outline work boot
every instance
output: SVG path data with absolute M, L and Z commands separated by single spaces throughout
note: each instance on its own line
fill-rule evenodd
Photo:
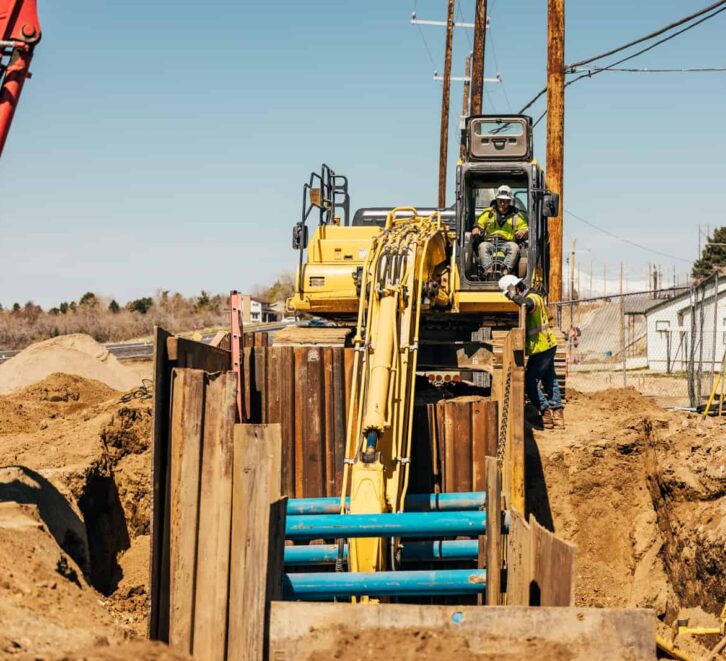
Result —
M 564 408 L 559 408 L 552 411 L 554 427 L 556 428 L 565 429 L 564 412 Z
M 543 428 L 547 430 L 554 429 L 554 420 L 553 413 L 551 409 L 547 408 L 542 413 L 542 420 Z

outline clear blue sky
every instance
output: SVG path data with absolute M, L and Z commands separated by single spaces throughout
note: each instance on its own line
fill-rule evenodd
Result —
M 435 201 L 441 89 L 418 29 L 409 23 L 413 1 L 205 2 L 38 0 L 43 35 L 0 168 L 0 229 L 3 239 L 0 303 L 32 300 L 48 307 L 91 290 L 123 301 L 164 288 L 183 292 L 245 290 L 295 266 L 296 256 L 290 246 L 290 230 L 299 217 L 301 184 L 323 160 L 349 176 L 353 206 L 396 204 L 430 205 Z M 689 260 L 697 255 L 697 224 L 724 225 L 726 73 L 680 74 L 606 73 L 568 88 L 565 170 L 565 208 L 632 240 Z M 489 0 L 492 29 L 487 47 L 487 77 L 500 71 L 505 86 L 489 86 L 485 110 L 518 110 L 545 82 L 546 0 Z M 705 0 L 614 0 L 602 3 L 570 1 L 567 10 L 567 62 L 604 50 L 706 5 Z M 592 257 L 597 277 L 606 263 L 610 280 L 622 258 L 631 284 L 643 280 L 649 260 L 685 274 L 689 264 L 650 254 L 605 236 L 566 215 L 565 245 L 575 238 L 586 270 Z M 726 65 L 726 13 L 636 60 L 633 64 L 653 67 Z M 444 30 L 422 27 L 437 68 L 442 71 Z M 417 0 L 419 18 L 445 18 L 445 0 Z M 461 74 L 471 32 L 459 29 L 455 37 L 455 73 Z M 451 175 L 455 161 L 460 82 L 452 90 Z M 544 122 L 537 128 L 537 157 L 544 162 Z M 462 16 L 471 21 L 474 0 L 460 0 Z M 541 101 L 531 112 L 536 116 L 545 108 Z

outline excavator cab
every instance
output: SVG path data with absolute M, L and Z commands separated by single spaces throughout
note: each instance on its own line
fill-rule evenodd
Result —
M 505 116 L 483 115 L 468 118 L 462 138 L 466 144 L 465 159 L 457 166 L 456 205 L 458 261 L 461 291 L 493 290 L 504 271 L 505 241 L 499 237 L 474 236 L 472 231 L 482 213 L 493 205 L 497 188 L 502 185 L 508 185 L 513 191 L 513 205 L 528 219 L 528 238 L 517 241 L 518 255 L 512 271 L 542 293 L 546 293 L 547 274 L 549 269 L 548 256 L 547 216 L 557 215 L 558 196 L 546 190 L 543 171 L 533 158 L 531 117 L 525 116 Z M 478 247 L 483 240 L 493 245 L 492 263 L 485 268 L 479 259 Z

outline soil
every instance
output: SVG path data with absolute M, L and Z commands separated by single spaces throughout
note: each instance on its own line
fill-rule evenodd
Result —
M 539 521 L 576 546 L 576 605 L 599 607 L 645 607 L 654 609 L 659 621 L 669 626 L 678 618 L 680 609 L 698 607 L 690 619 L 690 626 L 708 626 L 705 620 L 719 614 L 726 601 L 726 463 L 726 420 L 679 411 L 665 411 L 633 389 L 610 389 L 585 395 L 569 389 L 565 431 L 530 429 L 526 470 L 533 479 L 528 498 Z
M 175 658 L 164 647 L 143 643 L 117 648 L 123 642 L 143 638 L 146 632 L 149 543 L 151 399 L 122 400 L 122 393 L 100 382 L 69 374 L 52 374 L 40 382 L 0 397 L 0 577 L 0 657 L 57 659 Z
M 148 593 L 151 399 L 122 400 L 122 393 L 97 380 L 57 373 L 0 398 L 0 658 L 77 659 L 182 659 L 164 647 L 145 642 Z M 632 389 L 612 389 L 588 394 L 568 390 L 567 431 L 528 429 L 527 468 L 530 478 L 528 499 L 539 522 L 577 545 L 576 604 L 580 606 L 650 607 L 661 620 L 660 633 L 668 637 L 674 619 L 688 615 L 691 626 L 711 625 L 726 600 L 726 474 L 726 421 L 682 412 L 667 412 Z M 404 641 L 371 640 L 371 649 L 401 645 L 399 657 L 412 659 L 415 649 L 444 657 L 471 658 L 464 650 L 437 650 L 435 637 Z M 679 635 L 677 645 L 697 658 L 705 648 Z
M 0 394 L 5 394 L 37 382 L 56 372 L 76 375 L 96 380 L 118 390 L 128 390 L 140 384 L 140 380 L 134 372 L 123 365 L 104 347 L 86 334 L 72 334 L 57 337 L 31 345 L 15 356 L 0 365 Z

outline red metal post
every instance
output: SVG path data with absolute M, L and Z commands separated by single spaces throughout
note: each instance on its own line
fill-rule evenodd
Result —
M 247 413 L 245 409 L 244 392 L 243 347 L 242 295 L 237 291 L 232 291 L 230 295 L 231 313 L 231 337 L 232 369 L 235 373 L 237 382 L 237 414 L 239 422 L 247 422 Z

